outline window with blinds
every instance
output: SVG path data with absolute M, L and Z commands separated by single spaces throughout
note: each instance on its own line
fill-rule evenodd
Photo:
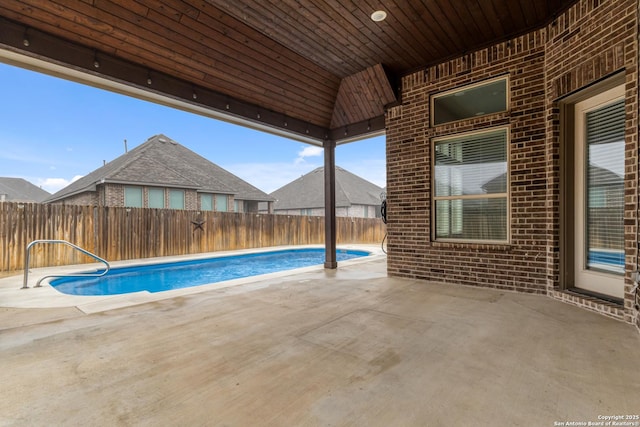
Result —
M 159 208 L 161 209 L 165 207 L 164 193 L 164 189 L 160 188 L 148 188 L 148 208 Z
M 183 190 L 171 189 L 169 192 L 169 209 L 185 209 L 185 194 Z
M 605 270 L 609 272 L 624 273 L 624 171 L 625 149 L 625 108 L 624 99 L 586 113 L 585 122 L 586 144 L 586 222 L 587 264 L 588 268 Z
M 213 209 L 213 196 L 210 194 L 202 194 L 200 195 L 201 199 L 201 210 L 206 211 L 212 211 Z
M 215 197 L 215 210 L 218 211 L 224 212 L 228 211 L 228 196 L 226 195 L 217 194 Z
M 504 242 L 508 241 L 508 128 L 499 128 L 488 131 L 458 135 L 434 140 L 434 226 L 436 240 L 454 240 Z
M 124 189 L 124 203 L 125 207 L 134 207 L 138 208 L 143 207 L 143 192 L 141 187 L 126 186 Z

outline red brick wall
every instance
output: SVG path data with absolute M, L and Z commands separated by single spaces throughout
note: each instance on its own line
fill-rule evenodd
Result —
M 548 150 L 547 157 L 547 172 L 551 190 L 549 194 L 550 200 L 559 200 L 559 154 L 560 148 L 558 99 L 588 86 L 617 72 L 622 73 L 626 88 L 627 124 L 626 128 L 625 213 L 625 245 L 626 269 L 624 309 L 616 313 L 606 304 L 598 305 L 592 298 L 579 298 L 561 292 L 558 279 L 558 247 L 559 237 L 557 207 L 553 206 L 553 228 L 549 236 L 549 247 L 554 249 L 550 254 L 549 260 L 550 270 L 549 291 L 551 295 L 565 301 L 611 315 L 618 314 L 631 322 L 636 314 L 633 301 L 631 272 L 637 268 L 637 203 L 636 196 L 638 180 L 637 172 L 638 160 L 638 94 L 637 90 L 638 76 L 638 2 L 633 0 L 590 1 L 580 2 L 549 25 L 545 73 L 547 82 L 545 87 Z
M 426 279 L 435 281 L 547 294 L 563 299 L 559 285 L 559 122 L 557 98 L 620 69 L 626 73 L 628 99 L 627 180 L 627 268 L 630 272 L 635 266 L 636 216 L 637 152 L 637 18 L 638 12 L 636 0 L 581 0 L 547 27 L 403 77 L 401 104 L 387 111 L 388 271 L 390 275 Z M 435 242 L 431 237 L 431 144 L 433 138 L 465 131 L 489 128 L 507 124 L 510 129 L 510 243 L 503 245 Z M 510 78 L 510 104 L 507 112 L 436 126 L 430 126 L 430 97 L 436 93 L 505 74 Z M 630 293 L 625 300 L 624 317 L 622 309 L 611 310 L 610 315 L 630 321 L 633 314 L 631 297 Z M 610 310 L 603 305 L 594 309 L 601 311 Z

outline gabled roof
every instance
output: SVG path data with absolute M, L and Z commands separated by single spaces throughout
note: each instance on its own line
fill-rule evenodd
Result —
M 6 201 L 35 202 L 41 202 L 51 195 L 50 193 L 21 178 L 0 177 L 0 195 L 4 195 Z
M 319 208 L 324 206 L 324 168 L 320 167 L 269 194 L 275 199 L 274 210 Z M 336 191 L 336 207 L 346 207 L 354 205 L 379 205 L 382 188 L 336 165 L 335 169 Z
M 201 192 L 223 194 L 233 194 L 237 200 L 270 201 L 271 197 L 257 188 L 164 135 L 160 134 L 149 138 L 146 142 L 81 178 L 53 195 L 46 202 L 53 202 L 77 194 L 95 190 L 98 184 L 112 183 L 193 189 Z

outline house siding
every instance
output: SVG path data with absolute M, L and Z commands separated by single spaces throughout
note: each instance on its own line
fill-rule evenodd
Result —
M 581 0 L 544 28 L 418 71 L 403 77 L 401 83 L 402 103 L 387 110 L 387 132 L 388 271 L 390 275 L 548 295 L 625 321 L 638 323 L 631 293 L 631 271 L 636 268 L 637 168 L 637 120 L 638 6 L 636 0 L 608 1 Z M 626 281 L 624 307 L 563 292 L 560 279 L 560 125 L 558 99 L 620 70 L 625 73 L 627 118 L 625 199 Z M 510 241 L 506 244 L 434 242 L 431 229 L 432 201 L 431 146 L 433 138 L 474 130 L 487 129 L 506 125 L 510 131 L 509 163 Z M 508 111 L 436 126 L 430 126 L 430 97 L 440 92 L 503 75 L 508 75 L 510 88 Z

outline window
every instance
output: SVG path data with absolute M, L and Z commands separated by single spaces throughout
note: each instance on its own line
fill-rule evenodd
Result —
M 135 187 L 125 186 L 124 191 L 124 203 L 125 207 L 143 207 L 143 193 L 141 187 Z
M 148 208 L 165 208 L 164 193 L 164 189 L 158 188 L 148 188 Z
M 185 209 L 184 196 L 184 191 L 182 190 L 171 189 L 169 192 L 169 209 Z
M 508 78 L 505 76 L 478 84 L 466 86 L 438 94 L 432 97 L 432 123 L 434 126 L 446 123 L 504 111 L 507 111 L 508 99 L 507 93 L 508 83 Z
M 585 113 L 585 146 L 584 150 L 586 179 L 585 184 L 587 196 L 584 202 L 586 209 L 585 221 L 587 253 L 587 268 L 599 269 L 624 275 L 624 216 L 625 202 L 624 198 L 625 128 L 625 99 L 620 99 L 611 103 Z
M 237 212 L 241 212 L 240 206 L 241 208 L 240 202 L 238 200 L 234 200 L 234 211 Z
M 228 209 L 228 200 L 226 195 L 216 195 L 215 197 L 216 211 L 221 211 L 226 212 Z
M 201 210 L 206 211 L 212 211 L 213 209 L 213 196 L 210 194 L 201 194 Z
M 508 128 L 501 128 L 483 132 L 464 134 L 434 140 L 434 202 L 435 240 L 489 241 L 502 242 L 508 241 Z

